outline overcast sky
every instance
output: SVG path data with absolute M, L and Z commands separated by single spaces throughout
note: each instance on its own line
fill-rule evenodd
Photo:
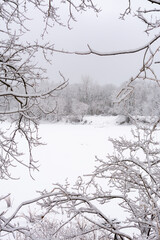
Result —
M 92 48 L 102 52 L 131 49 L 133 49 L 141 46 L 148 42 L 151 36 L 149 38 L 144 31 L 144 24 L 134 17 L 126 17 L 125 21 L 119 19 L 120 14 L 124 11 L 128 1 L 124 0 L 119 1 L 115 0 L 99 0 L 98 4 L 102 9 L 97 18 L 95 12 L 89 11 L 80 15 L 76 15 L 78 21 L 71 24 L 72 30 L 62 27 L 56 26 L 49 30 L 48 36 L 45 36 L 46 40 L 55 44 L 55 48 L 71 51 L 87 51 L 87 44 L 89 44 Z M 53 62 L 52 66 L 48 67 L 48 73 L 51 81 L 55 81 L 59 79 L 58 72 L 60 70 L 67 79 L 68 77 L 71 83 L 81 82 L 82 77 L 89 77 L 100 84 L 106 84 L 110 83 L 118 85 L 129 79 L 136 74 L 142 63 L 141 53 L 124 56 L 108 57 L 100 57 L 92 55 L 84 56 L 58 54 L 54 53 Z M 41 29 L 41 25 L 36 23 L 35 24 L 36 30 L 38 35 L 38 28 Z M 36 33 L 34 35 L 36 39 Z

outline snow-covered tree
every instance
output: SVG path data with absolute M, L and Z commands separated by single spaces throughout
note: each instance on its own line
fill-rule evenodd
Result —
M 97 159 L 97 164 L 93 173 L 89 174 L 86 182 L 80 176 L 74 186 L 72 187 L 67 184 L 63 186 L 59 184 L 53 186 L 52 191 L 47 193 L 46 191 L 41 192 L 41 200 L 39 203 L 44 211 L 44 217 L 52 213 L 66 214 L 66 218 L 58 229 L 66 229 L 69 224 L 74 223 L 77 218 L 87 223 L 85 229 L 74 232 L 66 232 L 65 239 L 80 239 L 84 236 L 89 237 L 93 232 L 98 239 L 138 240 L 145 239 L 160 239 L 160 166 L 159 129 L 159 119 L 153 123 L 149 124 L 140 124 L 132 130 L 132 136 L 128 139 L 121 137 L 118 139 L 109 139 L 113 144 L 114 149 L 113 154 L 109 154 L 105 159 Z M 52 236 L 54 237 L 57 231 Z
M 77 217 L 82 221 L 86 221 L 90 223 L 75 235 L 71 231 L 69 236 L 65 235 L 65 239 L 88 235 L 96 232 L 98 239 L 130 240 L 137 239 L 153 239 L 158 240 L 160 237 L 159 202 L 159 178 L 160 174 L 159 169 L 159 160 L 160 154 L 157 130 L 159 122 L 159 120 L 151 126 L 146 125 L 139 128 L 133 132 L 134 140 L 119 139 L 111 140 L 114 146 L 115 152 L 113 155 L 109 155 L 106 160 L 97 158 L 99 164 L 91 175 L 88 183 L 86 183 L 79 177 L 73 189 L 66 184 L 66 186 L 57 185 L 48 193 L 45 189 L 37 198 L 24 202 L 10 213 L 6 210 L 11 206 L 9 195 L 0 197 L 1 210 L 0 215 L 0 232 L 2 238 L 6 233 L 10 233 L 16 238 L 15 232 L 21 233 L 29 239 L 33 239 L 32 230 L 28 225 L 23 225 L 21 220 L 24 216 L 19 213 L 24 206 L 36 203 L 43 208 L 42 214 L 38 215 L 40 221 L 53 211 L 66 213 L 66 219 L 58 229 L 61 229 Z M 42 92 L 37 91 L 38 82 L 46 78 L 44 69 L 40 66 L 35 64 L 34 57 L 37 56 L 38 51 L 42 51 L 44 58 L 48 61 L 48 51 L 52 54 L 55 50 L 53 44 L 41 44 L 37 41 L 33 43 L 24 42 L 21 38 L 27 30 L 26 22 L 28 21 L 27 10 L 32 7 L 43 16 L 45 25 L 42 31 L 42 36 L 46 33 L 49 26 L 53 23 L 63 25 L 58 13 L 61 4 L 65 4 L 69 17 L 66 21 L 69 27 L 70 21 L 74 19 L 74 12 L 79 11 L 83 11 L 88 8 L 98 11 L 91 0 L 86 0 L 75 2 L 71 0 L 61 1 L 56 7 L 53 0 L 45 1 L 31 0 L 21 1 L 17 0 L 7 1 L 3 0 L 0 5 L 0 19 L 2 24 L 0 26 L 1 37 L 0 46 L 0 107 L 1 121 L 5 120 L 5 116 L 9 114 L 12 123 L 11 134 L 9 137 L 8 132 L 1 130 L 1 164 L 0 173 L 1 178 L 10 177 L 9 169 L 15 162 L 20 163 L 26 166 L 31 170 L 37 168 L 32 157 L 32 147 L 39 144 L 39 140 L 37 137 L 37 125 L 35 111 L 35 107 L 43 111 L 38 99 L 45 99 L 57 90 L 65 86 L 66 82 L 62 75 L 62 83 L 55 88 Z M 89 45 L 87 52 L 75 52 L 72 54 L 83 55 L 94 54 L 100 56 L 112 56 L 126 54 L 134 54 L 139 52 L 143 52 L 142 60 L 142 67 L 138 71 L 119 92 L 117 96 L 117 101 L 119 102 L 125 99 L 134 91 L 133 82 L 138 79 L 146 79 L 154 81 L 159 85 L 159 79 L 153 66 L 159 64 L 159 41 L 160 37 L 159 30 L 160 25 L 159 21 L 160 1 L 156 0 L 146 0 L 145 3 L 149 3 L 144 7 L 139 2 L 136 10 L 132 9 L 133 0 L 128 0 L 128 6 L 121 15 L 122 20 L 133 11 L 134 15 L 146 24 L 146 31 L 148 34 L 154 30 L 155 34 L 148 42 L 141 47 L 131 50 L 102 53 L 92 49 Z M 22 134 L 28 143 L 30 157 L 28 163 L 22 162 L 16 139 L 18 133 Z M 113 218 L 107 214 L 107 207 L 104 209 L 100 206 L 108 206 L 112 201 L 123 209 L 124 219 L 118 219 L 118 216 Z M 14 103 L 14 109 L 10 109 L 10 102 Z M 52 239 L 54 239 L 55 231 L 52 235 Z M 65 54 L 71 53 L 63 51 Z M 88 100 L 88 94 L 85 99 Z M 129 232 L 133 229 L 133 233 Z
M 60 90 L 66 86 L 67 82 L 62 74 L 60 72 L 60 84 L 49 89 L 40 89 L 39 85 L 47 79 L 46 69 L 42 67 L 41 58 L 43 57 L 47 64 L 51 63 L 52 57 L 55 50 L 53 44 L 45 43 L 45 35 L 48 29 L 55 24 L 66 25 L 69 27 L 70 22 L 75 20 L 75 12 L 84 11 L 88 8 L 98 12 L 92 1 L 80 1 L 75 4 L 71 1 L 61 1 L 61 3 L 57 5 L 52 0 L 46 1 L 39 1 L 35 0 L 31 1 L 25 0 L 27 1 L 16 0 L 8 1 L 2 0 L 0 4 L 0 30 L 1 34 L 0 45 L 0 119 L 1 123 L 9 117 L 12 125 L 11 134 L 7 134 L 5 129 L 1 128 L 0 131 L 1 135 L 0 140 L 1 151 L 0 158 L 0 162 L 2 166 L 0 169 L 0 177 L 5 178 L 10 177 L 9 168 L 15 164 L 20 163 L 31 169 L 36 169 L 36 163 L 33 159 L 32 154 L 32 147 L 39 145 L 39 139 L 37 135 L 37 120 L 41 114 L 41 113 L 46 114 L 54 111 L 55 105 L 48 106 L 48 97 L 54 99 L 53 93 Z M 29 38 L 27 38 L 28 26 L 30 20 L 28 11 L 31 9 L 34 11 L 34 15 L 43 18 L 42 23 L 41 39 L 39 41 L 35 39 L 33 41 Z M 16 137 L 18 134 L 22 135 L 26 140 L 29 150 L 29 160 L 24 163 L 21 159 L 21 153 L 16 142 Z M 63 23 L 59 14 L 61 7 L 65 7 L 68 12 L 68 19 Z
M 123 101 L 119 103 L 114 105 L 113 110 L 115 113 L 120 114 L 130 114 L 134 116 L 138 115 L 141 116 L 159 116 L 160 109 L 160 105 L 158 103 L 160 99 L 159 88 L 157 85 L 157 82 L 146 81 L 144 85 L 144 83 L 140 81 L 137 81 L 132 84 L 134 88 L 134 90 L 130 95 L 130 96 Z
M 122 137 L 119 139 L 110 139 L 114 147 L 113 154 L 108 155 L 106 159 L 101 159 L 97 158 L 98 163 L 94 172 L 88 175 L 89 180 L 84 181 L 80 176 L 74 186 L 72 187 L 67 184 L 63 186 L 59 184 L 55 185 L 50 192 L 43 191 L 40 196 L 42 201 L 39 202 L 40 206 L 48 212 L 56 211 L 65 214 L 67 218 L 60 227 L 62 228 L 71 222 L 78 216 L 83 220 L 88 222 L 87 228 L 79 234 L 66 236 L 66 238 L 73 239 L 78 236 L 82 237 L 92 232 L 97 232 L 97 239 L 130 240 L 143 240 L 160 239 L 160 190 L 159 186 L 160 178 L 160 171 L 159 124 L 160 120 L 158 119 L 148 124 L 137 125 L 132 131 L 132 137 L 128 139 Z M 154 0 L 143 1 L 142 4 L 146 3 L 145 7 L 139 3 L 136 10 L 132 9 L 133 0 L 128 0 L 128 6 L 120 17 L 124 18 L 133 11 L 135 16 L 146 24 L 146 32 L 149 34 L 154 29 L 155 33 L 154 37 L 141 47 L 131 50 L 103 53 L 94 50 L 88 45 L 88 51 L 83 53 L 77 52 L 77 54 L 95 54 L 101 56 L 109 56 L 142 52 L 142 66 L 135 76 L 128 81 L 121 89 L 117 95 L 117 102 L 125 101 L 134 90 L 133 83 L 137 80 L 146 80 L 155 81 L 159 88 L 159 78 L 154 65 L 159 64 L 159 41 L 160 37 L 159 30 L 159 21 L 160 1 Z M 108 212 L 112 205 L 116 211 L 116 216 L 112 211 Z M 143 100 L 146 96 L 142 94 Z
M 96 12 L 100 11 L 94 5 L 91 0 L 75 2 L 71 0 L 56 2 L 52 0 L 47 1 L 31 0 L 2 0 L 0 3 L 0 32 L 1 36 L 0 41 L 0 120 L 1 124 L 0 133 L 0 179 L 6 179 L 11 178 L 11 168 L 21 164 L 29 169 L 30 173 L 37 168 L 38 165 L 32 155 L 32 148 L 40 144 L 40 140 L 38 134 L 38 119 L 41 113 L 47 114 L 54 111 L 55 107 L 49 106 L 43 102 L 48 102 L 48 97 L 54 99 L 55 92 L 60 90 L 67 85 L 67 81 L 60 72 L 60 83 L 56 86 L 49 89 L 40 89 L 39 85 L 47 79 L 47 74 L 44 66 L 50 64 L 55 50 L 53 43 L 45 43 L 45 34 L 47 34 L 48 28 L 52 27 L 56 24 L 70 27 L 71 21 L 75 21 L 75 16 L 76 12 L 82 12 L 89 8 Z M 17 209 L 13 216 L 8 217 L 7 213 L 8 207 L 8 199 L 6 208 L 3 207 L 3 202 L 7 202 L 8 196 L 0 196 L 0 204 L 2 207 L 0 213 L 0 236 L 3 237 L 5 233 L 13 233 L 17 231 L 25 233 L 28 231 L 25 227 L 16 226 L 12 222 L 16 216 Z M 30 10 L 35 19 L 37 15 L 41 20 L 41 32 L 39 40 L 32 40 L 27 34 L 30 28 Z M 26 140 L 29 156 L 28 160 L 22 161 L 22 154 L 17 139 L 18 134 Z M 62 7 L 65 8 L 68 18 L 62 20 L 59 14 Z M 3 122 L 7 119 L 9 119 L 7 127 Z M 45 64 L 42 65 L 41 59 L 44 58 Z

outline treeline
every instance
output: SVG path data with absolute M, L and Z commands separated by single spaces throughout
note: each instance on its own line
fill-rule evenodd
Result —
M 33 112 L 29 114 L 34 116 L 39 116 L 39 120 L 52 121 L 59 121 L 63 120 L 73 122 L 78 122 L 82 120 L 84 115 L 125 115 L 130 114 L 134 116 L 160 116 L 160 90 L 159 85 L 155 82 L 148 81 L 148 82 L 139 81 L 135 82 L 132 86 L 133 90 L 128 97 L 119 103 L 115 103 L 116 101 L 116 96 L 125 83 L 121 86 L 118 87 L 111 84 L 102 85 L 92 82 L 89 78 L 85 78 L 79 83 L 69 85 L 65 88 L 57 92 L 53 101 L 53 96 L 48 98 L 43 98 L 39 100 L 38 104 L 35 103 L 35 107 Z M 43 89 L 45 91 L 53 87 L 53 83 L 49 82 L 44 82 L 39 85 L 39 89 Z M 15 109 L 14 101 L 10 101 L 9 110 Z M 4 103 L 0 103 L 1 107 L 3 111 Z
M 136 115 L 143 116 L 160 116 L 160 87 L 158 82 L 152 81 L 139 80 L 132 85 L 133 90 L 132 91 L 125 101 L 123 101 L 119 104 L 114 106 L 114 110 L 116 114 L 124 114 L 128 113 L 133 116 L 138 116 Z
M 82 120 L 84 115 L 112 115 L 113 113 L 113 97 L 117 88 L 114 85 L 110 84 L 104 85 L 102 86 L 92 82 L 89 78 L 82 80 L 82 83 L 70 84 L 56 95 L 55 98 L 55 102 L 48 103 L 48 106 L 52 107 L 53 110 L 55 106 L 55 111 L 52 113 L 48 115 L 42 114 L 41 117 L 43 119 L 49 120 L 51 121 L 56 120 L 58 121 L 64 119 L 70 121 L 80 121 Z M 56 106 L 55 104 L 56 101 Z
M 115 99 L 116 95 L 123 86 L 117 87 L 111 84 L 102 85 L 92 82 L 89 78 L 83 79 L 81 83 L 72 84 L 67 86 L 66 88 L 59 92 L 59 94 L 55 96 L 55 102 L 50 102 L 48 98 L 48 100 L 46 108 L 52 109 L 56 110 L 48 115 L 44 114 L 46 113 L 41 114 L 40 118 L 45 120 L 54 121 L 59 121 L 63 119 L 70 121 L 81 121 L 84 115 L 127 115 L 128 113 L 134 116 L 152 116 L 160 116 L 160 91 L 159 87 L 156 82 L 146 82 L 140 81 L 136 82 L 132 85 L 133 89 L 128 98 L 123 101 L 119 103 L 115 103 Z

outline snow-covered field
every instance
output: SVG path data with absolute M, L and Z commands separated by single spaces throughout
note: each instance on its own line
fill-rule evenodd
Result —
M 20 180 L 13 180 L 1 181 L 1 194 L 11 193 L 12 204 L 13 208 L 23 201 L 31 199 L 37 196 L 36 190 L 52 189 L 52 183 L 63 183 L 67 177 L 71 184 L 79 175 L 83 175 L 89 173 L 94 169 L 96 155 L 100 158 L 105 158 L 106 154 L 112 151 L 112 146 L 108 139 L 110 137 L 129 136 L 130 134 L 131 125 L 120 125 L 116 124 L 116 117 L 104 117 L 101 116 L 97 117 L 86 117 L 87 123 L 85 124 L 79 124 L 57 123 L 51 124 L 45 123 L 40 125 L 39 133 L 46 145 L 41 146 L 35 149 L 34 152 L 35 159 L 39 160 L 39 172 L 32 173 L 35 180 L 31 179 L 27 170 L 19 167 L 14 169 L 14 173 L 20 177 Z M 25 146 L 22 145 L 23 150 L 26 151 Z

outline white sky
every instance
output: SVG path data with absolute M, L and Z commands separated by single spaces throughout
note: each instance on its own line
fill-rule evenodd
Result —
M 62 27 L 56 26 L 49 30 L 48 36 L 45 36 L 46 41 L 49 41 L 55 44 L 55 48 L 71 51 L 87 51 L 87 44 L 89 44 L 92 48 L 102 52 L 131 49 L 139 47 L 147 43 L 152 36 L 148 36 L 144 31 L 144 24 L 135 18 L 128 16 L 125 21 L 119 19 L 120 13 L 124 12 L 126 6 L 128 1 L 124 0 L 119 1 L 113 0 L 98 0 L 98 4 L 102 9 L 97 18 L 95 13 L 89 11 L 80 15 L 76 15 L 77 19 L 77 22 L 71 23 L 72 30 Z M 82 77 L 89 76 L 92 80 L 97 82 L 100 84 L 105 84 L 112 83 L 118 85 L 127 80 L 136 74 L 142 63 L 142 57 L 141 53 L 124 56 L 108 57 L 100 57 L 92 55 L 84 56 L 70 55 L 58 54 L 54 53 L 52 66 L 47 67 L 48 69 L 49 78 L 53 81 L 59 80 L 58 72 L 61 71 L 64 76 L 70 80 L 70 83 L 81 82 Z M 42 30 L 39 22 L 31 23 L 34 28 L 34 37 L 38 39 L 38 33 Z M 135 0 L 135 3 L 138 2 L 143 6 L 143 0 L 139 1 Z M 62 12 L 64 17 L 63 10 Z

